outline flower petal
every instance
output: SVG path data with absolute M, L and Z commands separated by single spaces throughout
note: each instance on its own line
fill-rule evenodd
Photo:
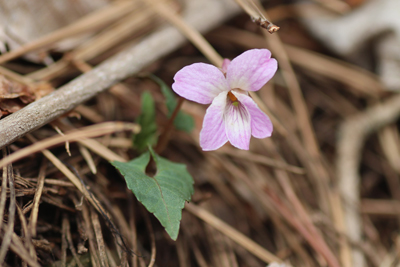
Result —
M 225 77 L 221 70 L 214 66 L 209 64 L 201 63 L 195 63 L 185 67 L 180 70 L 175 74 L 174 79 L 175 82 L 172 85 L 172 89 L 179 95 L 189 100 L 203 104 L 207 104 L 211 103 L 216 96 L 223 91 L 228 91 L 229 89 Z
M 231 89 L 238 88 L 248 91 L 255 91 L 259 90 L 263 86 L 272 78 L 275 73 L 277 69 L 277 61 L 271 57 L 271 52 L 266 49 L 253 49 L 245 52 L 233 59 L 229 65 L 226 77 L 227 77 L 228 83 Z
M 249 113 L 244 105 L 240 104 L 240 102 L 238 106 L 233 105 L 229 100 L 226 106 L 224 119 L 225 123 L 226 134 L 228 139 L 232 145 L 240 149 L 248 150 L 251 136 L 251 118 Z
M 215 150 L 219 148 L 225 144 L 228 140 L 226 135 L 225 126 L 223 119 L 226 103 L 227 96 L 227 92 L 222 92 L 215 98 L 210 106 L 207 110 L 203 122 L 203 127 L 200 133 L 200 144 L 201 148 L 205 151 Z
M 226 74 L 227 72 L 228 67 L 231 61 L 232 60 L 226 59 L 223 60 L 222 68 L 221 68 L 223 73 Z
M 240 94 L 232 91 L 238 99 L 241 104 L 245 106 L 251 117 L 251 133 L 254 137 L 259 138 L 265 138 L 271 136 L 273 130 L 273 126 L 271 121 L 265 113 L 259 109 L 258 105 L 254 102 L 252 98 L 244 94 Z

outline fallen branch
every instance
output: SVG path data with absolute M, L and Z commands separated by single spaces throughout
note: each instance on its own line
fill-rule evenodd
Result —
M 338 150 L 337 161 L 336 166 L 337 176 L 339 180 L 339 188 L 345 204 L 344 209 L 347 234 L 352 242 L 360 242 L 362 234 L 362 226 L 360 214 L 360 201 L 359 196 L 360 179 L 358 171 L 361 157 L 361 153 L 364 142 L 367 136 L 385 126 L 396 121 L 400 115 L 400 95 L 396 95 L 386 101 L 370 108 L 365 111 L 346 120 L 341 126 L 339 131 Z M 365 266 L 364 257 L 360 250 L 353 249 L 353 266 Z

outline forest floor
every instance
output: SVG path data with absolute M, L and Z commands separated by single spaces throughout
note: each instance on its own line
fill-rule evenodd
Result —
M 399 265 L 400 187 L 399 177 L 400 143 L 398 125 L 399 107 L 398 95 L 384 91 L 376 75 L 335 56 L 309 34 L 294 11 L 295 4 L 283 6 L 282 1 L 272 1 L 265 7 L 270 18 L 281 29 L 272 35 L 251 21 L 246 13 L 238 14 L 203 35 L 219 55 L 230 60 L 248 49 L 267 48 L 278 61 L 279 69 L 275 77 L 252 97 L 270 117 L 274 125 L 273 137 L 265 139 L 251 139 L 250 151 L 239 150 L 228 144 L 216 151 L 202 152 L 198 141 L 206 106 L 187 101 L 183 101 L 182 110 L 194 117 L 195 127 L 190 133 L 174 130 L 160 155 L 171 161 L 185 164 L 194 181 L 194 195 L 183 211 L 179 235 L 176 241 L 171 240 L 157 219 L 142 206 L 127 187 L 124 179 L 108 161 L 119 157 L 127 161 L 140 155 L 132 146 L 132 132 L 107 130 L 103 122 L 136 122 L 141 112 L 141 94 L 149 91 L 155 100 L 158 131 L 161 136 L 169 122 L 165 99 L 158 84 L 147 77 L 150 72 L 170 86 L 177 71 L 187 65 L 198 62 L 213 62 L 212 55 L 200 52 L 209 47 L 197 41 L 186 42 L 167 54 L 152 61 L 139 71 L 86 101 L 77 101 L 77 109 L 49 121 L 46 125 L 8 144 L 3 149 L 3 159 L 25 148 L 26 154 L 3 167 L 0 198 L 0 213 L 3 218 L 0 222 L 0 259 L 4 266 L 214 266 L 222 267 L 235 266 L 261 267 L 273 262 L 283 262 L 294 267 L 340 266 L 357 267 L 357 259 L 369 266 L 395 266 Z M 25 89 L 11 102 L 0 102 L 3 117 L 0 122 L 15 115 L 10 114 L 33 100 L 71 82 L 80 75 L 89 75 L 91 70 L 107 59 L 144 39 L 156 29 L 168 24 L 168 13 L 179 19 L 180 15 L 138 5 L 130 12 L 149 12 L 148 20 L 132 21 L 126 14 L 112 20 L 78 46 L 63 52 L 53 51 L 44 41 L 32 49 L 56 60 L 47 66 L 16 56 L 3 61 L 4 54 L 0 57 L 3 86 Z M 59 142 L 50 146 L 43 143 L 35 150 L 33 144 L 91 125 L 98 125 L 100 131 L 87 140 L 95 142 Z M 116 28 L 120 29 L 120 38 L 104 45 L 95 42 L 98 37 L 109 41 Z

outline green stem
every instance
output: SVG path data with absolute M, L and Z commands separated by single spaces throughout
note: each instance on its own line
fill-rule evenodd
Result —
M 174 127 L 173 128 L 173 123 L 184 101 L 184 98 L 180 97 L 179 96 L 178 101 L 178 102 L 171 116 L 168 121 L 166 126 L 163 131 L 156 146 L 155 151 L 158 154 L 162 153 L 169 141 L 172 132 Z

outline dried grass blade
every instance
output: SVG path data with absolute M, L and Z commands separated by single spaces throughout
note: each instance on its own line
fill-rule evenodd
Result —
M 344 14 L 350 11 L 351 9 L 350 5 L 347 3 L 343 1 L 337 0 L 313 0 L 313 1 L 318 3 L 327 8 L 340 14 Z
M 25 244 L 24 244 L 26 248 L 30 253 L 30 254 L 35 261 L 37 262 L 37 255 L 34 247 L 32 242 L 32 238 L 29 230 L 27 224 L 27 222 L 21 207 L 20 207 L 17 202 L 16 207 L 18 212 L 19 218 L 22 228 L 22 236 L 26 237 L 25 238 Z
M 339 81 L 347 84 L 361 93 L 367 96 L 376 97 L 384 92 L 383 90 L 383 86 L 376 75 L 354 65 L 310 51 L 290 45 L 284 45 L 290 60 L 295 64 L 302 66 L 316 73 Z
M 130 239 L 129 239 L 132 246 L 132 250 L 136 253 L 137 253 L 137 246 L 138 248 L 137 239 L 137 231 L 135 221 L 135 216 L 134 211 L 135 203 L 133 194 L 129 193 L 129 189 L 126 189 L 128 193 L 127 195 L 129 206 L 128 212 L 129 216 L 129 226 L 127 226 L 127 230 L 131 230 L 129 232 Z M 138 257 L 135 253 L 131 258 L 131 262 L 133 267 L 137 267 L 138 266 L 137 259 Z
M 151 252 L 150 261 L 148 267 L 153 267 L 155 263 L 156 253 L 156 244 L 154 232 L 153 228 L 151 224 L 150 218 L 148 212 L 142 206 L 142 208 L 141 210 L 145 220 L 147 230 L 148 230 L 150 237 L 151 248 Z
M 38 178 L 36 190 L 32 205 L 32 209 L 31 213 L 28 227 L 31 235 L 32 237 L 36 237 L 36 228 L 38 215 L 40 200 L 43 191 L 45 180 L 46 169 L 47 167 L 46 160 L 43 160 L 43 161 L 40 168 Z
M 93 226 L 93 227 L 97 242 L 97 247 L 99 252 L 100 262 L 102 266 L 109 267 L 105 248 L 105 244 L 104 239 L 102 233 L 100 222 L 97 214 L 94 210 L 90 209 L 90 215 Z
M 63 163 L 48 150 L 43 150 L 42 152 L 46 157 L 48 159 L 66 176 L 94 207 L 97 211 L 103 214 L 106 214 L 106 212 L 94 195 L 90 194 L 90 193 L 81 182 L 78 177 L 75 176 Z M 29 139 L 33 142 L 37 141 L 32 137 L 33 136 L 28 135 Z
M 110 267 L 118 267 L 109 248 L 107 247 L 106 246 L 106 251 L 107 257 L 109 260 Z M 122 263 L 122 261 L 120 266 L 122 267 L 126 267 L 127 265 Z
M 77 255 L 76 250 L 74 246 L 71 233 L 70 224 L 67 214 L 64 213 L 63 222 L 63 227 L 64 225 L 64 221 L 66 225 L 66 237 L 68 244 L 69 248 L 78 267 L 84 267 Z
M 1 188 L 0 205 L 0 230 L 1 232 L 3 222 L 5 206 L 6 202 L 7 190 L 8 186 L 7 185 L 8 177 L 7 179 L 8 167 L 6 166 L 3 167 L 2 180 Z M 3 159 L 8 156 L 7 155 L 6 148 L 3 148 L 2 151 L 3 155 Z
M 81 145 L 79 145 L 79 150 L 81 154 L 85 160 L 89 167 L 92 173 L 95 174 L 97 173 L 97 169 L 94 161 L 93 158 L 90 153 L 87 149 L 87 148 Z
M 215 66 L 220 67 L 222 66 L 223 59 L 208 42 L 196 29 L 185 22 L 183 20 L 180 16 L 173 12 L 169 6 L 159 1 L 151 0 L 147 1 L 158 14 L 167 20 L 178 29 L 211 61 Z
M 100 267 L 100 261 L 98 253 L 96 240 L 95 235 L 93 232 L 93 227 L 92 229 L 91 222 L 89 212 L 89 207 L 84 203 L 83 202 L 82 209 L 82 214 L 84 221 L 85 231 L 88 236 L 89 248 L 89 250 L 91 258 L 91 262 L 93 266 L 94 267 Z
M 264 165 L 269 166 L 280 169 L 297 174 L 303 175 L 305 174 L 305 170 L 303 168 L 287 164 L 287 163 L 267 157 L 263 155 L 255 154 L 250 152 L 244 151 L 239 151 L 231 149 L 226 149 L 222 148 L 222 149 L 215 152 L 223 154 L 249 161 L 251 161 L 255 163 L 259 163 Z
M 186 203 L 185 209 L 211 226 L 227 236 L 234 241 L 254 255 L 260 259 L 267 263 L 274 262 L 282 262 L 282 260 L 253 241 L 239 232 L 235 229 L 224 222 L 204 209 L 191 203 Z
M 276 53 L 276 58 L 280 63 L 280 67 L 284 70 L 282 74 L 287 84 L 292 104 L 296 112 L 297 122 L 302 138 L 304 148 L 308 153 L 304 155 L 308 157 L 310 162 L 313 162 L 312 167 L 317 175 L 315 181 L 318 191 L 318 198 L 320 207 L 326 214 L 330 214 L 332 216 L 337 228 L 340 227 L 339 219 L 341 214 L 333 213 L 335 210 L 335 206 L 341 206 L 340 199 L 334 197 L 334 194 L 329 189 L 330 178 L 328 170 L 325 168 L 319 147 L 306 105 L 302 92 L 291 64 L 287 53 L 278 35 L 267 36 L 265 32 L 263 32 L 264 36 L 272 51 Z M 330 262 L 331 266 L 339 266 L 336 257 L 332 253 L 324 254 Z M 348 244 L 346 242 L 342 250 L 348 251 Z M 329 253 L 329 249 L 325 251 Z M 348 258 L 345 262 L 349 262 Z M 336 200 L 340 202 L 333 202 Z
M 107 122 L 99 124 L 85 127 L 79 130 L 74 130 L 65 134 L 64 136 L 56 136 L 37 142 L 30 146 L 22 149 L 4 158 L 0 162 L 0 168 L 15 161 L 23 158 L 37 152 L 42 151 L 45 149 L 64 142 L 67 141 L 77 141 L 82 140 L 86 138 L 90 138 L 107 134 L 119 131 L 124 131 L 129 130 L 138 133 L 141 128 L 137 125 L 132 123 L 114 122 Z
M 10 245 L 11 250 L 16 254 L 23 260 L 28 263 L 31 267 L 40 267 L 40 266 L 35 259 L 32 258 L 29 253 L 25 248 L 22 242 L 18 236 L 13 232 L 12 235 L 12 241 Z
M 66 267 L 67 253 L 68 244 L 67 237 L 67 225 L 68 221 L 64 218 L 63 218 L 62 222 L 62 226 L 61 247 L 61 263 L 62 267 Z
M 15 215 L 16 205 L 16 200 L 14 182 L 14 176 L 12 166 L 9 162 L 6 167 L 7 171 L 6 177 L 2 178 L 8 180 L 9 184 L 10 195 L 9 199 L 8 222 L 0 231 L 4 230 L 3 238 L 0 249 L 0 266 L 3 265 L 4 261 L 12 239 L 12 235 L 14 232 Z M 6 149 L 3 149 L 3 158 L 7 155 Z M 2 220 L 4 219 L 0 218 Z
M 0 56 L 0 64 L 20 56 L 29 52 L 52 44 L 63 39 L 79 34 L 96 29 L 102 25 L 105 25 L 131 12 L 137 6 L 137 1 L 115 1 L 113 4 L 94 12 L 84 17 L 72 24 L 42 37 L 6 54 Z
M 70 60 L 82 60 L 86 61 L 100 55 L 120 43 L 124 39 L 128 38 L 129 36 L 140 35 L 140 31 L 144 28 L 152 18 L 153 12 L 147 9 L 142 10 L 135 10 L 126 18 L 119 21 L 117 26 L 112 26 L 104 30 L 78 47 L 65 57 L 59 61 L 54 63 L 48 67 L 39 70 L 26 75 L 26 77 L 35 80 L 49 80 L 54 78 L 59 74 L 65 72 L 70 66 Z
M 400 149 L 399 134 L 396 126 L 394 125 L 390 125 L 382 129 L 379 133 L 379 138 L 380 144 L 385 155 L 391 167 L 398 173 L 400 173 L 400 168 L 399 164 L 400 160 Z

